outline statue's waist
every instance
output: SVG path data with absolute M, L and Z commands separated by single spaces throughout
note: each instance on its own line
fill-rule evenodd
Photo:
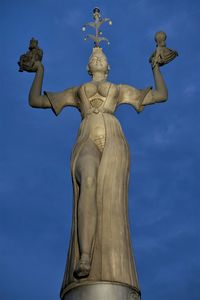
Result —
M 90 111 L 89 111 L 82 120 L 79 130 L 79 135 L 80 139 L 85 138 L 86 136 L 92 139 L 93 141 L 100 138 L 101 139 L 120 138 L 124 139 L 124 135 L 120 124 L 118 120 L 115 116 L 111 111 L 106 110 L 103 112 L 94 113 Z
M 88 128 L 89 136 L 92 140 L 95 140 L 102 137 L 105 137 L 106 132 L 105 127 L 105 122 L 104 117 L 102 112 L 98 112 L 100 113 L 92 113 L 88 114 L 88 119 L 87 123 Z
M 89 109 L 85 112 L 83 113 L 82 114 L 82 118 L 88 117 L 87 116 L 92 114 L 96 115 L 104 113 L 112 114 L 113 116 L 113 112 L 110 110 L 106 109 L 103 107 L 97 108 L 93 107 Z

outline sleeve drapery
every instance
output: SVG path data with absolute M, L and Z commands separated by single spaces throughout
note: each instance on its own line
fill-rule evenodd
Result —
M 62 92 L 50 92 L 44 91 L 44 93 L 47 97 L 52 107 L 52 109 L 56 116 L 59 115 L 59 114 L 65 106 L 68 106 L 79 107 L 77 98 L 76 93 L 77 88 L 69 88 L 71 89 L 67 89 Z
M 137 89 L 128 85 L 119 85 L 119 90 L 118 105 L 123 104 L 129 104 L 133 106 L 138 113 L 142 111 L 144 108 L 144 107 L 143 103 L 146 96 L 148 95 L 149 98 L 149 93 L 151 93 L 152 87 L 149 87 L 145 89 L 141 90 L 142 89 Z

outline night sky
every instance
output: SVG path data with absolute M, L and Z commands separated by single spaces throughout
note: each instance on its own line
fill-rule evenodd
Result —
M 107 56 L 111 67 L 109 80 L 114 83 L 125 83 L 141 89 L 154 84 L 151 68 L 148 59 L 155 47 L 154 37 L 155 31 L 164 30 L 168 35 L 167 46 L 179 52 L 179 57 L 161 69 L 169 91 L 168 102 L 146 107 L 142 113 L 138 114 L 129 106 L 120 106 L 116 112 L 116 116 L 120 121 L 131 150 L 131 172 L 129 190 L 129 212 L 131 233 L 142 295 L 142 300 L 200 300 L 200 242 L 199 238 L 200 182 L 200 102 L 198 94 L 199 81 L 200 49 L 199 31 L 200 25 L 200 2 L 196 0 L 176 0 L 172 1 L 144 0 L 107 0 L 103 1 L 83 0 L 39 0 L 29 1 L 1 0 L 0 18 L 1 36 L 1 58 L 0 159 L 0 300 L 58 300 L 64 271 L 71 225 L 72 203 L 72 188 L 70 172 L 70 155 L 81 119 L 78 110 L 66 107 L 59 116 L 55 117 L 51 110 L 33 109 L 28 105 L 28 93 L 34 74 L 18 72 L 17 62 L 21 54 L 27 51 L 30 38 L 34 37 L 39 40 L 39 45 L 44 51 L 43 62 L 45 69 L 43 90 L 54 91 L 61 91 L 68 87 L 79 85 L 90 80 L 85 68 L 92 50 L 92 43 L 83 41 L 84 35 L 81 28 L 84 23 L 92 20 L 92 8 L 99 6 L 104 17 L 110 17 L 114 23 L 112 27 L 105 25 L 102 30 L 111 43 L 110 46 L 102 45 Z

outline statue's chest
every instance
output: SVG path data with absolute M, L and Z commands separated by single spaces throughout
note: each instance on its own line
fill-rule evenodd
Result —
M 85 93 L 88 98 L 92 97 L 96 94 L 98 94 L 103 97 L 106 97 L 108 94 L 111 84 L 112 83 L 106 82 L 102 82 L 98 83 L 88 83 L 83 86 Z
M 88 83 L 81 86 L 79 92 L 80 101 L 81 106 L 88 107 L 96 108 L 97 109 L 103 107 L 113 110 L 115 109 L 117 97 L 117 87 L 112 84 L 108 82 L 104 82 L 100 83 Z

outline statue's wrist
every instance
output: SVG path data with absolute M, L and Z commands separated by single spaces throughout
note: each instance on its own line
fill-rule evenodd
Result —
M 37 62 L 37 72 L 43 72 L 44 71 L 44 67 L 42 63 L 41 62 Z
M 152 65 L 152 68 L 153 72 L 159 71 L 159 64 L 157 63 L 154 64 L 156 65 Z

